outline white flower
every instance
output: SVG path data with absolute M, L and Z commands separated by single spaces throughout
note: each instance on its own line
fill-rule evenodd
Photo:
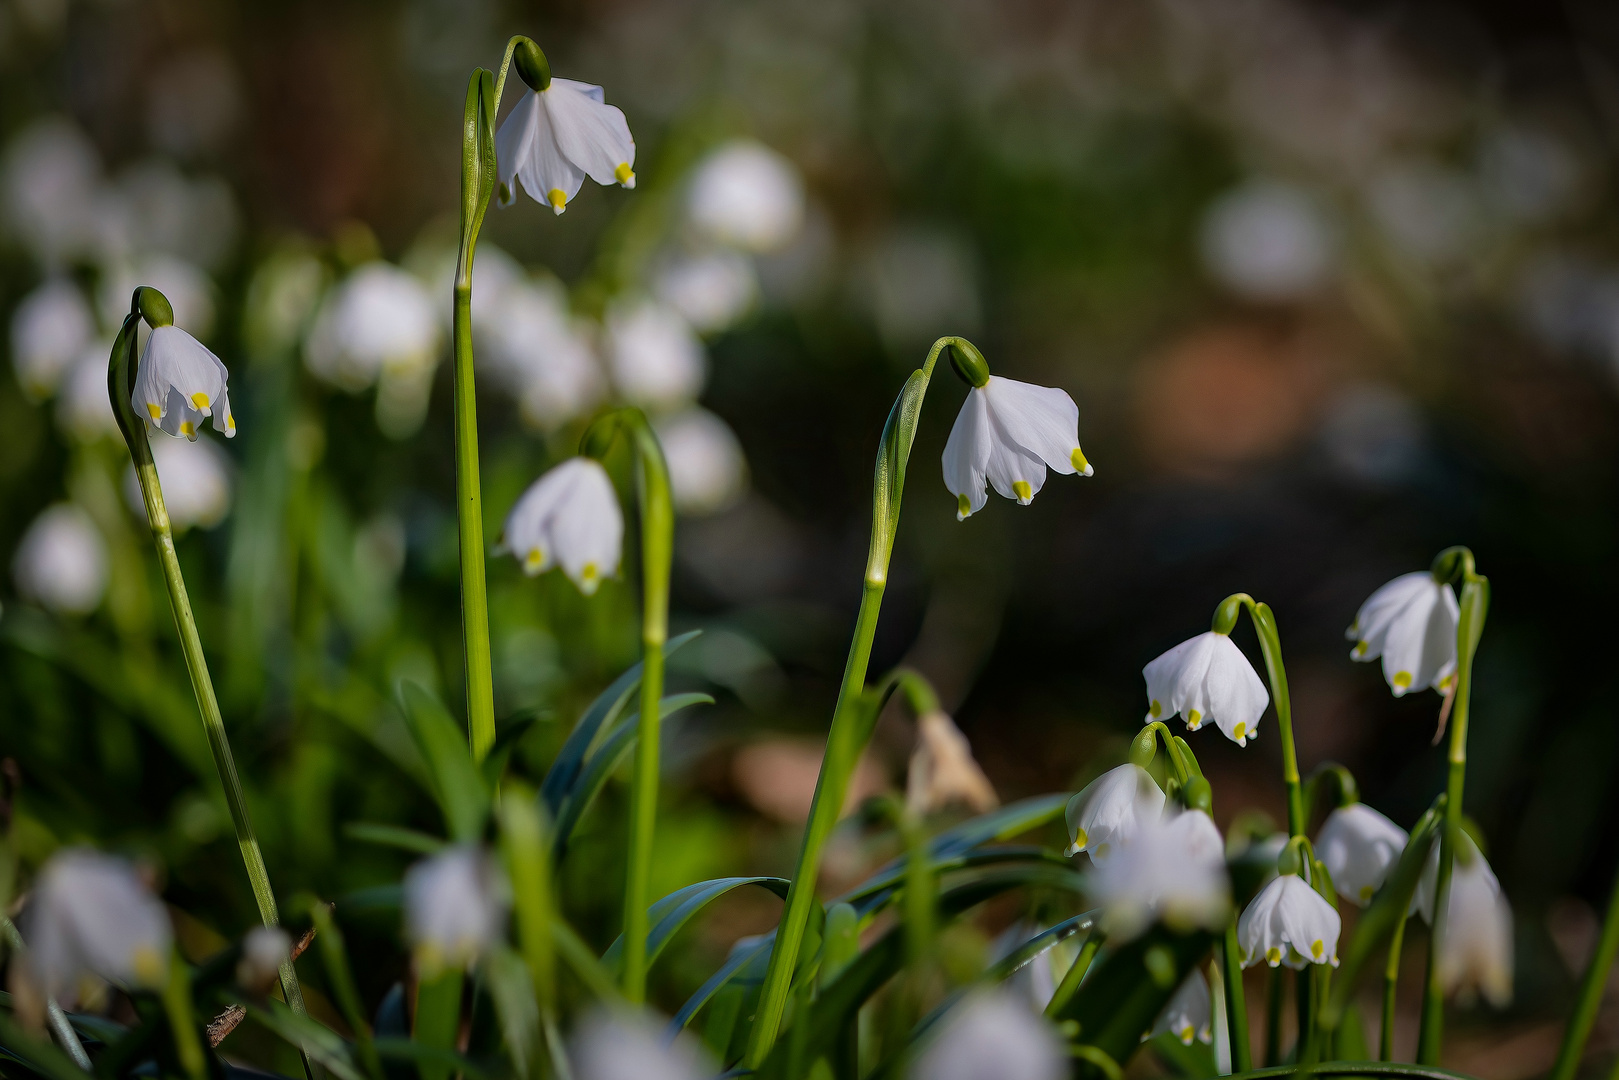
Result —
M 666 1038 L 663 1027 L 649 1016 L 598 1009 L 588 1014 L 580 1024 L 569 1044 L 569 1053 L 577 1080 L 703 1080 L 718 1072 L 701 1045 L 683 1032 L 671 1042 Z
M 1440 951 L 1439 977 L 1446 992 L 1469 995 L 1478 989 L 1495 1007 L 1504 1007 L 1513 997 L 1514 944 L 1512 911 L 1491 868 L 1471 837 L 1462 831 L 1455 855 L 1445 929 Z M 1436 837 L 1410 907 L 1432 925 L 1440 847 Z
M 131 404 L 136 413 L 169 434 L 194 441 L 204 418 L 211 418 L 214 428 L 230 438 L 237 433 L 227 394 L 228 371 L 220 359 L 188 333 L 171 324 L 152 329 L 138 368 Z
M 1201 971 L 1194 969 L 1182 983 L 1156 1020 L 1152 1029 L 1152 1035 L 1167 1033 L 1172 1034 L 1189 1047 L 1195 1039 L 1209 1044 L 1212 1040 L 1212 1006 L 1209 985 Z
M 692 407 L 672 416 L 660 419 L 654 427 L 663 450 L 670 475 L 671 493 L 677 510 L 684 514 L 699 515 L 713 513 L 732 505 L 747 487 L 747 465 L 740 444 L 731 429 L 717 416 L 700 408 Z
M 717 333 L 732 325 L 752 306 L 758 296 L 759 284 L 752 264 L 745 256 L 732 252 L 711 252 L 706 254 L 674 260 L 663 267 L 656 276 L 654 290 L 656 296 L 676 310 L 698 330 L 707 334 Z
M 500 316 L 499 311 L 508 289 L 524 287 L 528 278 L 522 266 L 507 252 L 490 242 L 481 241 L 477 248 L 472 280 L 470 314 L 475 333 L 491 330 Z M 428 285 L 429 294 L 437 299 L 437 311 L 442 331 L 447 334 L 453 332 L 454 288 L 459 266 L 459 252 L 457 247 L 438 238 L 435 232 L 417 241 L 402 260 L 404 267 Z
M 1218 197 L 1206 212 L 1201 228 L 1200 245 L 1205 266 L 1217 279 L 1238 294 L 1261 301 L 1293 300 L 1319 289 L 1333 272 L 1337 254 L 1337 241 L 1321 210 L 1304 190 L 1276 181 L 1253 180 Z
M 700 163 L 692 178 L 687 211 L 694 227 L 712 240 L 747 251 L 758 253 L 779 249 L 792 240 L 802 226 L 805 212 L 803 184 L 793 164 L 761 143 L 740 138 L 719 146 Z
M 482 332 L 493 367 L 518 398 L 524 420 L 542 430 L 550 430 L 587 411 L 605 395 L 605 382 L 588 340 L 569 313 L 562 289 L 551 283 L 512 282 L 499 296 Z
M 1027 505 L 1043 486 L 1048 467 L 1062 475 L 1078 473 L 1089 476 L 1093 470 L 1078 446 L 1078 407 L 1065 391 L 990 375 L 987 385 L 970 390 L 952 429 L 942 456 L 945 485 L 958 499 L 958 521 L 982 509 L 987 500 L 986 481 L 1002 496 Z
M 1088 853 L 1093 863 L 1100 864 L 1131 841 L 1145 822 L 1156 821 L 1163 815 L 1166 797 L 1147 771 L 1131 763 L 1112 768 L 1068 801 L 1066 818 L 1072 843 L 1066 854 Z
M 533 576 L 559 564 L 585 595 L 593 594 L 603 578 L 616 575 L 621 558 L 623 519 L 614 488 L 604 468 L 591 458 L 577 457 L 561 463 L 539 478 L 522 494 L 508 514 L 503 531 L 502 548 L 519 559 L 526 574 Z
M 1000 991 L 978 992 L 952 1008 L 938 1024 L 939 1033 L 916 1059 L 909 1072 L 910 1080 L 1058 1080 L 1068 1074 L 1067 1057 L 1061 1039 L 1043 1018 L 1012 995 Z
M 973 756 L 967 739 L 946 713 L 936 711 L 922 714 L 917 721 L 918 741 L 909 763 L 906 799 L 908 808 L 914 813 L 925 814 L 959 802 L 978 814 L 996 806 L 999 801 L 994 789 Z
M 415 863 L 407 871 L 403 881 L 405 934 L 413 946 L 419 963 L 429 972 L 468 965 L 499 942 L 504 933 L 507 915 L 507 898 L 495 866 L 481 849 L 456 845 Z
M 316 377 L 353 393 L 372 385 L 385 371 L 412 372 L 430 369 L 437 360 L 438 334 L 434 304 L 419 281 L 409 273 L 387 263 L 375 262 L 359 267 L 329 294 L 315 319 L 305 346 L 305 363 Z
M 43 264 L 53 269 L 89 252 L 94 238 L 94 208 L 101 167 L 97 152 L 86 137 L 68 120 L 53 117 L 35 122 L 11 140 L 0 170 L 5 216 L 13 234 L 23 241 Z
M 92 442 L 104 436 L 116 436 L 121 432 L 109 398 L 107 377 L 112 341 L 92 340 L 81 353 L 62 382 L 56 413 L 58 424 L 65 432 L 83 442 Z
M 554 77 L 544 91 L 527 90 L 500 127 L 495 138 L 500 183 L 505 186 L 507 203 L 515 198 L 514 177 L 531 197 L 561 214 L 579 190 L 586 175 L 602 185 L 618 184 L 633 189 L 635 145 L 622 110 L 604 103 L 602 87 Z
M 240 958 L 236 970 L 236 981 L 242 987 L 258 994 L 265 993 L 278 976 L 280 964 L 289 957 L 291 941 L 286 931 L 280 928 L 261 925 L 252 929 L 243 939 Z
M 224 453 L 215 442 L 205 439 L 195 441 L 163 439 L 150 441 L 154 462 L 173 530 L 178 534 L 193 526 L 210 528 L 222 521 L 230 509 L 231 491 L 228 463 Z M 135 471 L 132 464 L 126 473 L 124 490 L 127 503 L 138 517 L 145 519 L 145 506 Z
M 69 849 L 52 856 L 42 869 L 22 919 L 21 931 L 28 946 L 26 965 L 41 992 L 70 1003 L 87 977 L 98 977 L 125 987 L 160 987 L 164 981 L 173 942 L 167 911 L 126 861 L 85 849 Z
M 1244 968 L 1263 959 L 1272 968 L 1284 963 L 1295 969 L 1302 969 L 1310 962 L 1338 964 L 1336 950 L 1341 924 L 1337 911 L 1297 874 L 1282 874 L 1268 883 L 1252 901 L 1238 921 L 1238 938 Z
M 1229 887 L 1218 830 L 1205 812 L 1189 809 L 1166 821 L 1145 819 L 1138 826 L 1135 836 L 1090 874 L 1087 889 L 1102 911 L 1102 927 L 1114 941 L 1126 942 L 1158 920 L 1177 930 L 1220 927 L 1230 915 Z
M 102 535 L 84 510 L 72 503 L 59 503 L 41 512 L 25 533 L 15 553 L 12 570 L 19 593 L 54 611 L 73 614 L 88 614 L 100 604 L 108 579 L 108 555 Z
M 27 295 L 14 310 L 11 326 L 11 356 L 13 369 L 25 393 L 36 400 L 47 397 L 55 391 L 66 372 L 95 336 L 95 325 L 91 309 L 76 285 L 64 278 L 51 278 Z
M 1417 571 L 1399 576 L 1378 589 L 1363 603 L 1345 637 L 1356 642 L 1351 654 L 1352 659 L 1368 662 L 1381 656 L 1384 675 L 1396 698 L 1413 689 L 1434 688 L 1446 692 L 1456 669 L 1459 606 L 1452 588 L 1434 579 L 1428 571 Z
M 1143 670 L 1149 701 L 1148 720 L 1163 720 L 1180 713 L 1189 731 L 1195 731 L 1211 718 L 1228 737 L 1242 746 L 1257 734 L 1257 725 L 1269 701 L 1267 689 L 1243 653 L 1225 634 L 1209 631 L 1181 643 L 1150 662 Z
M 707 374 L 703 347 L 687 322 L 677 311 L 660 303 L 643 301 L 617 307 L 609 312 L 606 323 L 608 359 L 613 380 L 626 402 L 651 407 L 671 407 L 695 398 Z
M 1318 856 L 1327 869 L 1337 892 L 1341 897 L 1364 907 L 1394 868 L 1409 838 L 1406 832 L 1373 808 L 1358 802 L 1334 810 L 1328 817 L 1319 834 L 1315 846 Z

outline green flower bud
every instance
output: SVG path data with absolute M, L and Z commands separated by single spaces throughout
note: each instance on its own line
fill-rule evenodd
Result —
M 1277 863 L 1278 873 L 1282 875 L 1300 875 L 1303 865 L 1298 843 L 1289 842 L 1284 848 L 1278 858 Z
M 1177 969 L 1173 954 L 1165 945 L 1155 945 L 1147 950 L 1143 958 L 1144 965 L 1151 979 L 1160 989 L 1167 990 L 1175 986 L 1177 979 Z
M 1154 729 L 1149 725 L 1143 729 L 1133 741 L 1130 749 L 1129 758 L 1130 763 L 1142 768 L 1146 768 L 1154 758 L 1157 746 L 1157 741 Z
M 1244 594 L 1236 594 L 1225 599 L 1217 608 L 1211 623 L 1211 629 L 1214 633 L 1229 635 L 1234 628 L 1241 611 Z
M 984 357 L 974 346 L 962 339 L 958 338 L 952 340 L 948 350 L 952 365 L 957 374 L 972 387 L 980 388 L 986 385 L 990 376 L 989 367 Z
M 1189 778 L 1184 787 L 1182 796 L 1186 806 L 1191 809 L 1201 810 L 1206 813 L 1212 813 L 1212 786 L 1202 775 Z
M 153 329 L 172 325 L 174 321 L 173 309 L 169 301 L 157 290 L 148 286 L 138 286 L 132 298 L 132 310 L 137 311 Z
M 513 60 L 519 75 L 527 85 L 537 92 L 541 92 L 547 89 L 551 80 L 551 73 L 548 61 L 544 53 L 531 38 L 522 37 L 517 43 L 513 53 Z

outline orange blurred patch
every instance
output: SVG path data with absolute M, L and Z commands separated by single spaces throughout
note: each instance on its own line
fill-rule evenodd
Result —
M 824 748 L 820 741 L 792 738 L 775 738 L 752 743 L 738 750 L 732 758 L 732 781 L 748 803 L 765 815 L 788 824 L 801 824 L 807 820 L 820 770 Z M 861 758 L 851 779 L 843 810 L 846 814 L 866 798 L 886 792 L 890 786 L 886 772 L 869 753 Z

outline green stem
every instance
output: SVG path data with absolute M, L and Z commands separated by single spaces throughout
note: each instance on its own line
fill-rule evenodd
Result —
M 1583 1055 L 1585 1045 L 1596 1019 L 1608 981 L 1608 975 L 1619 949 L 1619 879 L 1615 881 L 1598 945 L 1584 974 L 1577 1004 L 1565 1032 L 1556 1061 L 1548 1080 L 1573 1080 Z
M 1489 580 L 1475 573 L 1472 554 L 1464 548 L 1443 552 L 1436 561 L 1436 567 L 1451 555 L 1462 581 L 1458 627 L 1458 663 L 1456 692 L 1452 710 L 1445 813 L 1435 885 L 1417 1059 L 1420 1065 L 1438 1065 L 1443 1035 L 1443 987 L 1440 980 L 1440 963 L 1457 839 L 1460 834 L 1466 762 L 1473 661 L 1486 618 L 1489 599 Z
M 1406 913 L 1399 916 L 1391 936 L 1384 974 L 1384 984 L 1380 1038 L 1379 1061 L 1393 1062 L 1393 1043 L 1397 997 L 1397 989 L 1404 935 L 1407 919 Z
M 163 988 L 162 999 L 168 1018 L 178 1058 L 190 1080 L 206 1080 L 208 1069 L 192 1011 L 190 988 L 190 975 L 182 959 L 176 954 L 170 956 L 168 978 Z
M 1248 593 L 1237 593 L 1225 599 L 1216 610 L 1215 630 L 1227 634 L 1235 623 L 1238 604 L 1247 609 L 1258 637 L 1268 676 L 1277 719 L 1283 762 L 1284 783 L 1287 787 L 1289 831 L 1292 836 L 1303 836 L 1306 826 L 1304 802 L 1292 728 L 1290 696 L 1281 650 L 1278 627 L 1274 614 L 1267 604 L 1256 602 Z
M 1237 930 L 1237 918 L 1234 914 L 1225 931 L 1222 952 L 1221 965 L 1225 986 L 1225 994 L 1232 1069 L 1239 1074 L 1252 1068 L 1252 1053 L 1246 1009 L 1246 1002 Z
M 805 832 L 761 992 L 745 1059 L 750 1068 L 760 1066 L 776 1040 L 809 916 L 824 846 L 841 812 L 851 775 L 871 731 L 864 710 L 865 681 L 900 511 L 905 472 L 921 408 L 937 359 L 943 350 L 961 339 L 945 336 L 934 343 L 922 367 L 910 376 L 886 422 L 875 471 L 873 525 L 860 606 Z
M 1275 967 L 1268 970 L 1266 1010 L 1267 1021 L 1265 1063 L 1266 1068 L 1282 1064 L 1281 1055 L 1282 1036 L 1281 1027 L 1284 993 L 1285 968 Z
M 183 653 L 216 769 L 263 925 L 279 926 L 277 903 L 253 826 L 222 718 L 178 560 L 171 525 L 143 419 L 135 415 L 131 402 L 136 366 L 135 350 L 139 316 L 133 313 L 126 319 L 113 347 L 109 367 L 109 388 L 112 404 L 135 467 Z M 287 1003 L 296 1014 L 305 1014 L 305 1006 L 291 958 L 281 963 L 280 980 Z
M 460 1028 L 464 975 L 459 967 L 450 967 L 418 980 L 413 1035 L 414 1041 L 425 1047 L 450 1051 L 455 1049 Z M 442 1061 L 422 1059 L 418 1063 L 418 1072 L 422 1080 L 450 1080 L 454 1070 Z
M 1045 1010 L 1045 1015 L 1050 1018 L 1058 1017 L 1081 985 L 1105 939 L 1100 931 L 1092 930 L 1074 961 L 1062 978 Z

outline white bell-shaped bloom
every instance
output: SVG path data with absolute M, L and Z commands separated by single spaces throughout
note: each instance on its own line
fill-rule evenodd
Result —
M 13 369 L 25 393 L 36 401 L 54 393 L 64 376 L 96 335 L 94 318 L 89 305 L 78 287 L 65 278 L 53 278 L 38 287 L 21 301 L 13 314 L 11 326 L 11 357 Z
M 1459 605 L 1450 585 L 1439 582 L 1427 571 L 1418 571 L 1399 576 L 1378 589 L 1363 603 L 1345 637 L 1355 642 L 1350 656 L 1357 661 L 1371 661 L 1381 656 L 1384 676 L 1396 698 L 1414 689 L 1432 688 L 1447 692 L 1456 669 Z
M 52 856 L 42 869 L 19 927 L 27 944 L 26 965 L 39 990 L 61 1001 L 71 1002 L 88 977 L 104 979 L 124 987 L 161 987 L 165 981 L 172 944 L 172 931 L 166 910 L 127 861 L 85 849 L 67 849 Z
M 1057 1080 L 1068 1075 L 1068 1059 L 1061 1039 L 1046 1020 L 1018 998 L 1001 990 L 975 993 L 953 1007 L 937 1024 L 938 1033 L 917 1057 L 909 1070 L 909 1080 Z
M 737 437 L 723 420 L 706 410 L 694 407 L 656 421 L 655 430 L 664 453 L 670 476 L 671 494 L 677 510 L 683 514 L 696 515 L 711 514 L 730 506 L 745 492 L 747 485 L 747 463 Z
M 706 377 L 706 361 L 701 343 L 686 320 L 674 309 L 651 300 L 619 305 L 608 313 L 606 324 L 607 353 L 613 382 L 626 402 L 653 408 L 669 408 L 696 398 Z
M 683 1031 L 672 1040 L 667 1038 L 664 1026 L 649 1015 L 597 1008 L 584 1017 L 569 1042 L 569 1054 L 577 1080 L 705 1080 L 719 1072 L 701 1044 Z
M 805 215 L 805 189 L 795 166 L 775 151 L 753 140 L 737 139 L 719 146 L 700 163 L 692 177 L 688 200 L 688 215 L 693 226 L 707 238 L 745 251 L 760 253 L 776 250 L 790 242 L 802 227 Z
M 1099 865 L 1132 840 L 1144 822 L 1157 821 L 1164 813 L 1165 795 L 1146 770 L 1131 763 L 1110 769 L 1069 800 L 1065 812 L 1071 843 L 1065 854 L 1088 853 L 1093 863 Z
M 561 214 L 580 189 L 586 175 L 600 184 L 634 188 L 635 144 L 622 110 L 605 103 L 603 90 L 599 86 L 553 77 L 545 91 L 528 90 L 500 126 L 495 139 L 500 183 L 505 186 L 507 203 L 516 197 L 515 178 L 530 196 Z
M 1407 833 L 1381 813 L 1363 803 L 1358 802 L 1334 810 L 1327 818 L 1314 845 L 1318 856 L 1327 869 L 1337 892 L 1340 896 L 1360 906 L 1366 905 L 1394 868 L 1409 838 Z
M 228 459 L 218 445 L 209 439 L 187 440 L 153 439 L 150 444 L 158 477 L 173 530 L 178 534 L 194 526 L 210 528 L 220 523 L 230 511 L 231 485 Z M 145 519 L 145 506 L 135 471 L 132 464 L 126 473 L 124 490 L 126 501 L 137 517 Z
M 1150 662 L 1143 670 L 1149 701 L 1148 720 L 1163 720 L 1180 713 L 1189 731 L 1194 731 L 1212 719 L 1229 738 L 1242 746 L 1257 734 L 1257 725 L 1270 699 L 1265 686 L 1244 654 L 1225 634 L 1209 631 L 1181 643 Z
M 986 483 L 992 485 L 997 493 L 1027 506 L 1043 486 L 1048 468 L 1062 475 L 1092 475 L 1093 470 L 1080 449 L 1078 434 L 1078 407 L 1065 391 L 990 375 L 987 385 L 970 390 L 949 436 L 942 456 L 945 485 L 958 499 L 958 521 L 982 509 L 987 501 Z
M 1151 1033 L 1155 1035 L 1166 1033 L 1172 1034 L 1188 1047 L 1196 1040 L 1209 1044 L 1212 1040 L 1212 1004 L 1210 990 L 1207 980 L 1200 970 L 1194 969 L 1182 983 L 1156 1020 Z
M 1230 912 L 1230 885 L 1223 858 L 1223 844 L 1211 819 L 1201 810 L 1188 810 L 1166 820 L 1142 820 L 1132 841 L 1120 848 L 1088 876 L 1087 891 L 1102 910 L 1101 926 L 1112 940 L 1123 942 L 1136 936 L 1157 920 L 1180 932 L 1198 927 L 1213 929 L 1225 924 Z
M 922 714 L 917 720 L 918 742 L 909 762 L 906 796 L 907 806 L 913 813 L 926 814 L 954 804 L 963 805 L 980 814 L 999 804 L 995 790 L 974 758 L 968 740 L 948 715 L 939 710 Z
M 508 906 L 507 892 L 493 862 L 482 849 L 456 845 L 415 863 L 406 872 L 403 884 L 404 929 L 420 964 L 429 972 L 467 966 L 498 943 L 505 932 Z
M 602 579 L 617 574 L 622 553 L 623 517 L 611 480 L 602 465 L 590 458 L 576 457 L 559 464 L 535 481 L 516 502 L 505 521 L 502 547 L 519 559 L 526 574 L 534 576 L 558 564 L 586 596 L 594 593 Z
M 1244 968 L 1262 960 L 1272 967 L 1284 964 L 1295 969 L 1303 969 L 1308 963 L 1339 963 L 1336 951 L 1341 924 L 1337 911 L 1298 874 L 1282 874 L 1265 885 L 1242 914 L 1238 923 L 1238 939 Z
M 535 428 L 549 431 L 587 411 L 605 396 L 606 384 L 588 338 L 569 312 L 562 288 L 551 283 L 513 282 L 506 287 L 495 304 L 482 333 L 493 368 L 518 399 L 523 418 Z
M 759 294 L 759 282 L 752 263 L 746 256 L 733 252 L 718 251 L 671 261 L 657 273 L 653 290 L 658 299 L 672 306 L 695 328 L 705 334 L 717 333 L 731 326 L 752 307 Z
M 184 330 L 171 324 L 153 329 L 140 362 L 132 397 L 132 406 L 137 413 L 168 434 L 194 441 L 203 420 L 211 418 L 214 428 L 230 438 L 237 433 L 227 393 L 229 372 L 219 358 Z
M 108 558 L 105 541 L 85 510 L 72 503 L 60 503 L 48 508 L 37 517 L 24 534 L 13 559 L 13 575 L 19 593 L 54 611 L 71 614 L 88 614 L 99 605 L 106 589 L 108 578 Z
M 90 443 L 103 437 L 120 435 L 120 429 L 109 398 L 107 378 L 112 341 L 92 340 L 81 353 L 60 385 L 56 416 L 59 428 L 81 442 Z
M 434 303 L 416 276 L 384 262 L 372 262 L 358 268 L 329 294 L 317 314 L 305 345 L 305 361 L 312 373 L 323 380 L 353 393 L 371 386 L 387 370 L 404 373 L 426 371 L 436 364 L 439 338 Z
M 1437 971 L 1444 992 L 1467 998 L 1479 991 L 1496 1008 L 1507 1006 L 1513 997 L 1514 935 L 1512 911 L 1485 857 L 1465 832 L 1456 854 Z M 1431 926 L 1439 847 L 1436 841 L 1415 897 L 1415 905 Z

